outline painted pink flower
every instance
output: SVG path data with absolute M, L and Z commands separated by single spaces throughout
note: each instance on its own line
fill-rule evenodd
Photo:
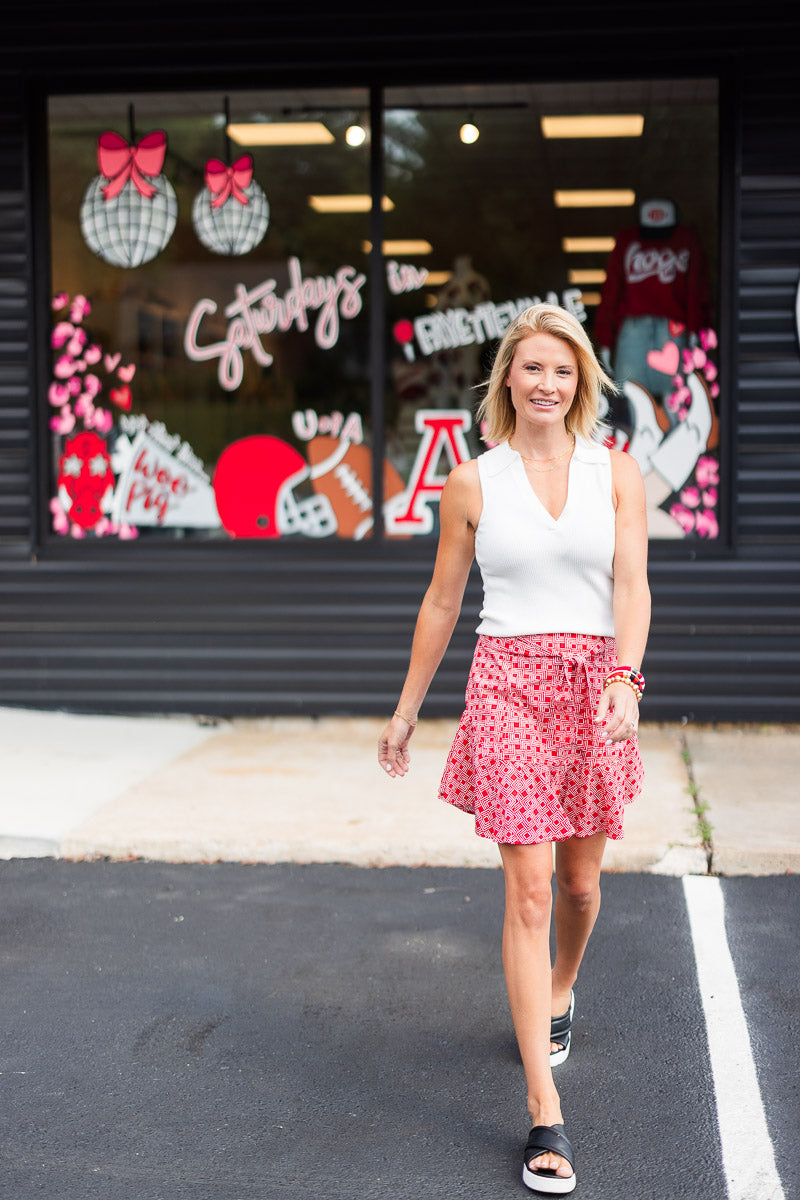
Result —
M 714 398 L 718 397 L 720 393 L 720 388 L 718 383 L 713 382 L 710 388 L 710 395 Z
M 52 418 L 49 424 L 51 429 L 55 432 L 61 434 L 67 434 L 75 427 L 75 417 L 68 405 L 61 409 L 60 415 Z
M 708 456 L 701 456 L 697 461 L 695 471 L 696 481 L 701 488 L 711 485 L 717 485 L 719 482 L 719 465 L 715 458 Z
M 710 382 L 716 379 L 718 371 L 715 365 L 710 359 L 705 363 L 704 373 L 706 380 Z
M 102 389 L 102 384 L 98 377 L 91 373 L 90 373 L 85 376 L 83 383 L 84 390 L 92 397 L 96 396 Z
M 681 401 L 677 392 L 673 392 L 665 398 L 665 405 L 670 412 L 676 413 L 681 408 Z
M 121 540 L 132 540 L 138 538 L 138 531 L 136 527 L 122 523 L 119 528 L 119 536 Z
M 67 355 L 61 355 L 54 366 L 54 373 L 58 378 L 67 379 L 75 373 L 75 364 L 73 358 Z
M 69 397 L 69 391 L 66 385 L 53 382 L 48 391 L 48 397 L 49 403 L 55 407 L 62 407 L 68 403 Z
M 53 311 L 59 311 L 67 305 L 69 301 L 69 297 L 67 293 L 61 292 L 54 296 L 51 303 Z
M 67 345 L 67 352 L 76 358 L 81 354 L 87 341 L 87 337 L 84 330 L 78 329 L 70 340 Z
M 86 535 L 86 531 L 80 526 L 74 523 L 73 523 L 70 529 L 70 536 L 76 539 L 83 539 Z
M 716 333 L 712 328 L 707 330 L 701 330 L 699 334 L 700 343 L 704 350 L 708 351 L 716 348 L 718 343 Z
M 670 516 L 679 524 L 685 533 L 689 533 L 694 529 L 695 517 L 693 513 L 682 505 L 676 503 L 672 505 L 669 511 Z
M 702 499 L 707 508 L 715 508 L 718 500 L 718 493 L 716 488 L 711 487 L 704 490 L 702 494 Z
M 73 336 L 75 329 L 73 325 L 68 322 L 59 322 L 54 328 L 51 335 L 51 344 L 53 348 L 60 348 Z
M 113 418 L 110 411 L 100 408 L 95 408 L 91 423 L 94 428 L 104 433 L 109 432 L 113 423 Z
M 700 495 L 698 487 L 690 486 L 683 489 L 680 494 L 680 498 L 683 504 L 692 509 L 699 507 L 700 503 Z
M 682 357 L 683 361 L 684 373 L 688 375 L 692 373 L 694 369 L 694 362 L 692 350 L 687 348 L 683 350 Z
M 70 311 L 70 317 L 73 322 L 77 323 L 83 320 L 91 311 L 91 304 L 84 295 L 80 294 L 74 297 Z
M 75 403 L 74 409 L 76 417 L 80 418 L 90 423 L 93 417 L 95 409 L 91 397 L 86 393 L 82 393 Z
M 692 360 L 695 368 L 701 368 L 705 366 L 707 362 L 707 356 L 704 350 L 699 346 L 695 346 L 692 351 Z
M 719 533 L 718 523 L 715 515 L 712 510 L 707 509 L 697 513 L 696 528 L 699 537 L 716 538 Z
M 67 533 L 69 529 L 69 522 L 65 511 L 57 496 L 50 500 L 49 506 L 53 519 L 53 527 L 55 532 L 63 535 Z
M 100 362 L 102 355 L 101 346 L 94 344 L 87 346 L 84 356 L 86 362 L 90 365 L 94 365 Z
M 68 393 L 73 397 L 75 397 L 79 395 L 83 389 L 81 380 L 76 376 L 72 376 L 68 381 L 66 385 Z

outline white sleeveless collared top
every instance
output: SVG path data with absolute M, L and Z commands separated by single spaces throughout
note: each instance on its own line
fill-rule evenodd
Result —
M 477 633 L 505 637 L 544 633 L 578 633 L 613 637 L 614 629 L 612 601 L 615 528 L 610 452 L 607 448 L 577 437 L 569 468 L 567 501 L 558 519 L 554 519 L 533 491 L 520 455 L 504 442 L 477 457 L 483 505 L 475 536 L 475 550 L 483 581 L 484 597 Z

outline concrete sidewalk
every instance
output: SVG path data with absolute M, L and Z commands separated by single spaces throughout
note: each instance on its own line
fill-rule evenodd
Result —
M 0 803 L 0 857 L 141 858 L 166 861 L 337 862 L 363 866 L 414 865 L 497 867 L 496 846 L 474 836 L 472 819 L 437 800 L 438 783 L 457 720 L 422 720 L 412 743 L 412 770 L 404 780 L 389 780 L 377 767 L 376 744 L 384 719 L 290 718 L 235 719 L 211 725 L 189 717 L 108 717 L 0 708 L 3 779 Z M 692 793 L 701 800 L 711 830 L 712 870 L 725 874 L 770 874 L 800 871 L 800 805 L 796 801 L 800 730 L 797 726 L 717 728 L 644 723 L 639 734 L 646 775 L 643 794 L 626 811 L 624 840 L 609 844 L 604 862 L 606 870 L 678 874 L 707 871 L 707 856 L 693 811 Z

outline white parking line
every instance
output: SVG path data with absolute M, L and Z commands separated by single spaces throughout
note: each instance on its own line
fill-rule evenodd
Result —
M 786 1200 L 776 1167 L 773 1148 L 768 1130 L 735 971 L 726 936 L 722 890 L 718 879 L 706 876 L 685 876 L 683 885 L 693 941 L 700 992 L 703 1004 L 714 1083 L 723 1162 L 729 1200 Z

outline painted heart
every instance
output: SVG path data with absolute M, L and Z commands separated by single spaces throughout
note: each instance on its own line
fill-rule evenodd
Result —
M 113 372 L 118 365 L 121 359 L 121 354 L 117 353 L 116 355 L 105 355 L 104 362 L 105 367 L 108 372 Z
M 125 383 L 129 383 L 132 379 L 136 371 L 136 368 L 135 364 L 129 364 L 126 366 L 121 366 L 117 373 L 118 377 Z
M 671 320 L 668 321 L 668 329 L 671 337 L 676 338 L 680 336 L 684 332 L 686 327 L 684 323 Z
M 670 376 L 676 373 L 680 363 L 680 353 L 677 345 L 673 342 L 666 342 L 661 350 L 652 350 L 647 353 L 647 362 L 653 369 Z
M 111 401 L 119 407 L 126 411 L 130 410 L 132 402 L 132 396 L 131 389 L 126 385 L 119 388 L 112 388 L 109 393 Z

